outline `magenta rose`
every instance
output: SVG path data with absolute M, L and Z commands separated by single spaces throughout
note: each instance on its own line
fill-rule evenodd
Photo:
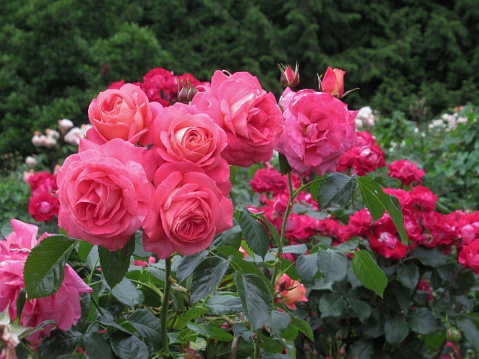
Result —
M 139 142 L 144 145 L 148 145 L 146 134 L 153 119 L 157 112 L 161 111 L 162 107 L 159 103 L 150 103 L 145 93 L 137 86 L 130 83 L 126 83 L 119 89 L 108 89 L 98 95 L 90 104 L 88 111 L 88 115 L 93 128 L 87 132 L 87 137 L 91 140 L 101 144 L 112 139 L 119 138 L 134 144 Z
M 403 185 L 409 186 L 413 183 L 421 183 L 425 173 L 423 169 L 417 169 L 417 163 L 413 163 L 408 160 L 402 159 L 393 162 L 387 166 L 389 170 L 388 176 L 400 180 Z
M 29 200 L 28 211 L 32 218 L 39 222 L 52 220 L 59 212 L 59 201 L 57 197 L 53 195 L 49 192 L 42 192 L 31 196 Z
M 154 181 L 156 188 L 151 200 L 149 210 L 143 226 L 143 242 L 145 250 L 154 252 L 161 258 L 165 258 L 176 251 L 183 255 L 190 255 L 205 249 L 212 243 L 215 235 L 231 227 L 232 225 L 233 206 L 230 200 L 224 196 L 213 180 L 198 166 L 185 162 L 167 163 L 159 168 L 155 175 Z
M 467 268 L 471 268 L 475 273 L 479 275 L 479 242 L 477 239 L 466 244 L 460 249 L 458 257 L 458 262 Z
M 58 196 L 60 201 L 59 224 L 70 236 L 85 240 L 113 251 L 124 247 L 128 240 L 142 225 L 147 213 L 147 207 L 154 189 L 142 165 L 147 148 L 136 147 L 130 143 L 119 139 L 114 139 L 101 146 L 93 144 L 85 145 L 80 144 L 80 153 L 67 157 L 57 176 L 58 188 Z
M 228 145 L 222 155 L 227 160 L 229 164 L 247 167 L 255 163 L 271 160 L 273 150 L 283 129 L 284 120 L 274 95 L 263 90 L 257 78 L 246 72 L 238 72 L 231 75 L 217 70 L 212 77 L 211 87 L 195 95 L 191 102 L 201 110 L 208 114 L 227 134 Z
M 225 196 L 229 193 L 231 186 L 229 181 L 230 171 L 228 163 L 221 155 L 222 151 L 227 145 L 225 132 L 206 114 L 200 112 L 196 107 L 177 103 L 176 104 L 164 109 L 155 119 L 152 127 L 153 143 L 152 149 L 158 154 L 160 164 L 164 163 L 187 162 L 194 164 L 200 167 L 212 178 L 218 183 L 225 186 Z
M 328 171 L 332 172 L 336 170 L 340 156 L 356 144 L 355 124 L 354 119 L 357 111 L 349 111 L 346 104 L 328 93 L 321 93 L 308 90 L 300 90 L 292 97 L 291 91 L 286 92 L 287 101 L 281 100 L 280 103 L 286 106 L 284 110 L 285 126 L 276 149 L 286 157 L 288 162 L 295 171 L 306 174 L 313 172 L 318 175 L 322 175 Z
M 81 315 L 80 294 L 92 292 L 92 288 L 88 287 L 72 268 L 67 264 L 64 270 L 64 279 L 58 291 L 50 296 L 33 299 L 26 301 L 20 319 L 20 325 L 28 327 L 35 327 L 47 320 L 55 321 L 56 328 L 67 332 L 73 325 L 77 323 Z M 8 311 L 10 318 L 14 321 L 17 315 L 17 303 L 21 290 L 25 288 L 23 270 L 27 257 L 31 250 L 38 242 L 36 238 L 38 230 L 36 226 L 31 225 L 15 220 L 11 221 L 14 232 L 6 237 L 6 241 L 0 241 L 0 287 L 0 312 Z M 49 334 L 54 327 L 52 324 L 45 326 L 44 330 L 27 337 L 31 341 L 36 341 L 41 337 Z M 45 238 L 45 234 L 40 239 Z

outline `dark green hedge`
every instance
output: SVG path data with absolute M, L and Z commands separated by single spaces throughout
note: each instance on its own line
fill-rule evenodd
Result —
M 369 105 L 387 115 L 396 110 L 411 113 L 411 119 L 421 121 L 450 108 L 469 102 L 476 103 L 479 95 L 478 79 L 479 57 L 479 8 L 474 0 L 441 1 L 423 0 L 295 0 L 283 1 L 261 0 L 144 0 L 140 1 L 108 0 L 2 0 L 0 7 L 0 154 L 19 150 L 23 155 L 34 151 L 29 140 L 33 131 L 55 125 L 58 118 L 70 118 L 78 124 L 87 122 L 86 113 L 90 100 L 110 82 L 118 80 L 137 81 L 152 67 L 166 67 L 178 74 L 188 72 L 203 80 L 208 80 L 215 69 L 223 69 L 231 71 L 247 70 L 258 76 L 265 89 L 280 93 L 278 63 L 290 64 L 299 63 L 303 87 L 317 87 L 317 73 L 322 74 L 328 65 L 346 70 L 346 89 L 361 88 L 346 99 L 351 108 Z M 105 64 L 109 65 L 108 74 L 101 73 Z

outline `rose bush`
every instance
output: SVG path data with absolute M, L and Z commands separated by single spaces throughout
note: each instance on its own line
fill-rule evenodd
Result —
M 250 73 L 214 73 L 210 86 L 203 84 L 198 94 L 188 86 L 192 101 L 186 104 L 160 104 L 154 92 L 168 94 L 179 80 L 168 71 L 156 69 L 143 79 L 155 85 L 143 107 L 149 107 L 153 115 L 149 124 L 143 127 L 135 114 L 139 110 L 115 91 L 104 128 L 113 137 L 104 139 L 95 127 L 80 143 L 77 153 L 67 157 L 57 175 L 60 234 L 38 240 L 31 226 L 22 247 L 12 235 L 4 242 L 10 259 L 19 252 L 24 272 L 4 270 L 6 307 L 13 322 L 36 303 L 61 304 L 70 285 L 76 288 L 69 296 L 64 316 L 46 309 L 37 321 L 25 323 L 37 330 L 48 324 L 39 344 L 23 336 L 21 342 L 4 339 L 4 348 L 37 357 L 186 358 L 317 358 L 430 357 L 476 355 L 479 318 L 475 288 L 479 231 L 478 213 L 439 212 L 439 197 L 421 183 L 427 172 L 408 162 L 391 165 L 372 133 L 355 131 L 355 113 L 344 104 L 343 72 L 333 72 L 335 84 L 330 93 L 327 86 L 331 71 L 327 71 L 318 90 L 285 90 L 278 103 Z M 239 182 L 245 174 L 252 176 L 251 185 Z M 127 84 L 119 83 L 110 87 L 118 91 Z M 126 122 L 128 129 L 126 138 L 116 135 L 124 132 Z M 140 84 L 131 93 L 146 89 Z

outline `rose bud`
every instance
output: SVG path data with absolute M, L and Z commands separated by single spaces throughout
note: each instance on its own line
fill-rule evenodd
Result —
M 308 300 L 305 296 L 306 292 L 306 288 L 298 281 L 292 280 L 287 274 L 283 274 L 278 281 L 275 287 L 275 290 L 277 294 L 277 298 L 285 304 L 289 308 L 294 310 L 296 307 L 295 303 L 299 301 L 307 302 Z
M 293 88 L 299 84 L 298 64 L 296 62 L 296 66 L 294 72 L 290 66 L 285 67 L 284 65 L 280 64 L 279 67 L 281 74 L 280 81 L 282 86 L 287 87 Z
M 326 71 L 322 80 L 319 85 L 320 91 L 329 93 L 334 96 L 338 98 L 342 98 L 344 91 L 344 79 L 345 71 L 340 69 L 328 67 Z

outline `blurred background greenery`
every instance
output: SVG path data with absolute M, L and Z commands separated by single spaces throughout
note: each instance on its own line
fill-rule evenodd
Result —
M 479 93 L 479 7 L 476 0 L 447 1 L 443 0 L 286 0 L 176 0 L 1 0 L 0 5 L 0 161 L 2 211 L 5 218 L 10 218 L 15 210 L 9 202 L 25 202 L 28 196 L 28 186 L 18 194 L 25 200 L 12 199 L 14 189 L 21 181 L 21 175 L 11 171 L 25 169 L 24 158 L 36 151 L 30 140 L 34 131 L 56 128 L 58 119 L 69 118 L 77 125 L 88 123 L 87 110 L 91 101 L 112 82 L 122 80 L 129 82 L 142 81 L 144 74 L 154 67 L 166 68 L 178 75 L 188 72 L 203 81 L 209 81 L 215 70 L 248 71 L 257 76 L 265 89 L 280 95 L 278 63 L 293 65 L 298 61 L 301 78 L 300 88 L 317 88 L 317 74 L 323 74 L 328 66 L 346 70 L 345 89 L 360 88 L 344 98 L 351 110 L 370 105 L 379 119 L 373 132 L 387 152 L 388 162 L 400 158 L 413 160 L 426 170 L 426 184 L 452 208 L 477 208 L 479 201 L 479 144 L 476 118 Z M 431 120 L 467 103 L 471 104 L 459 115 L 468 119 L 467 123 L 454 130 L 428 131 Z

